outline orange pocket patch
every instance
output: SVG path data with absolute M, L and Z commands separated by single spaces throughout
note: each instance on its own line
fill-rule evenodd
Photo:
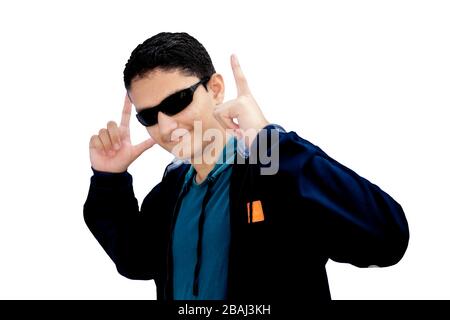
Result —
M 250 221 L 250 203 L 247 203 L 248 223 L 255 222 L 260 222 L 265 220 L 263 219 L 265 219 L 261 201 L 257 200 L 252 202 L 252 221 Z

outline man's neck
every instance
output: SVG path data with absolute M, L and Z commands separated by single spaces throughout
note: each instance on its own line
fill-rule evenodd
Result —
M 195 179 L 196 183 L 202 183 L 215 166 L 218 161 L 221 154 L 227 142 L 232 136 L 223 134 L 224 139 L 218 139 L 221 141 L 214 142 L 215 154 L 213 155 L 206 150 L 209 148 L 204 148 L 202 156 L 196 161 L 192 160 L 192 164 L 196 172 Z
M 196 172 L 195 179 L 196 183 L 199 184 L 203 182 L 214 167 L 215 166 L 215 162 L 214 164 L 193 164 L 194 168 Z

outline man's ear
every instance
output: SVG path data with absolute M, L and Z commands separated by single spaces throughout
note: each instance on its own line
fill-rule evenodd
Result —
M 211 77 L 210 81 L 208 83 L 208 87 L 211 92 L 215 105 L 217 105 L 223 103 L 224 97 L 224 93 L 225 89 L 224 82 L 222 75 L 218 74 L 219 73 L 214 73 Z

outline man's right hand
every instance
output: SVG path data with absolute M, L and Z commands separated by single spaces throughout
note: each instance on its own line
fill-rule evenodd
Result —
M 100 129 L 98 134 L 91 137 L 89 145 L 91 165 L 95 170 L 105 172 L 118 173 L 126 171 L 131 163 L 141 155 L 145 151 L 153 146 L 156 142 L 151 138 L 147 139 L 139 144 L 132 146 L 130 138 L 130 132 L 129 125 L 132 105 L 126 94 L 120 126 L 117 126 L 116 122 L 110 120 L 107 124 L 107 128 Z

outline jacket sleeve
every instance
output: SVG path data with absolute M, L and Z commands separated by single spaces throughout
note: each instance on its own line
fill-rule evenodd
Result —
M 317 232 L 317 241 L 326 256 L 338 262 L 346 262 L 361 267 L 366 267 L 375 265 L 381 267 L 396 264 L 403 256 L 407 248 L 409 240 L 408 224 L 401 206 L 390 196 L 378 187 L 330 157 L 318 147 L 300 137 L 294 132 L 287 133 L 279 126 L 270 125 L 265 129 L 278 131 L 278 139 L 271 139 L 270 146 L 270 153 L 279 152 L 279 174 L 281 181 L 286 182 L 296 203 L 306 211 L 301 214 L 313 215 L 312 219 L 304 219 L 314 224 L 311 228 Z
M 153 279 L 157 276 L 158 268 L 157 258 L 160 253 L 160 238 L 155 217 L 160 210 L 161 196 L 161 183 L 155 186 L 147 196 L 144 201 L 146 208 L 152 208 L 151 212 L 141 212 L 134 194 L 132 184 L 132 177 L 128 172 L 118 173 L 111 173 L 99 172 L 93 169 L 94 174 L 91 178 L 91 182 L 87 199 L 84 205 L 84 219 L 91 232 L 115 264 L 119 273 L 127 278 L 144 280 Z

